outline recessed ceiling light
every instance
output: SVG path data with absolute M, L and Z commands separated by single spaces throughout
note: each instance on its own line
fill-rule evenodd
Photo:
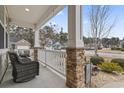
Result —
M 28 12 L 31 10 L 27 8 L 26 9 L 25 7 L 25 11 Z

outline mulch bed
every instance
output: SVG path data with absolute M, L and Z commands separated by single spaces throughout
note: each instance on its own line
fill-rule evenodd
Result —
M 120 74 L 118 74 L 108 73 L 104 72 L 101 71 L 96 74 L 98 75 L 92 76 L 91 82 L 92 81 L 91 85 L 92 84 L 91 88 L 92 87 L 101 87 L 106 84 L 112 82 L 124 82 L 124 75 Z

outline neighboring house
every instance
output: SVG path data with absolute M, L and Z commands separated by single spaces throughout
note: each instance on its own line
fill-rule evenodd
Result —
M 23 39 L 21 40 L 19 40 L 19 41 L 15 43 L 15 49 L 17 49 L 17 53 L 21 56 L 30 56 L 30 50 L 29 50 L 31 46 L 31 44 L 27 41 Z
M 67 45 L 67 43 L 64 43 L 63 45 L 59 42 L 57 42 L 52 45 L 52 46 L 54 50 L 57 50 L 66 49 Z
M 92 43 L 88 43 L 90 44 L 84 44 L 84 48 L 87 50 L 93 50 L 94 48 L 94 44 Z
M 16 47 L 16 42 L 20 40 L 16 40 L 18 39 L 15 37 L 9 37 L 9 41 L 10 47 L 11 49 L 15 49 Z
M 95 47 L 94 43 L 89 43 L 91 44 L 84 44 L 84 49 L 89 50 L 94 50 L 95 48 Z M 99 46 L 98 44 L 98 49 L 102 49 L 103 47 L 103 45 L 101 43 Z
M 15 43 L 16 47 L 16 49 L 30 49 L 31 44 L 27 41 L 23 39 Z
M 118 47 L 123 48 L 124 48 L 124 40 L 123 40 L 121 41 L 120 42 L 120 46 Z
M 63 46 L 59 43 L 61 42 L 57 42 L 52 45 L 53 49 L 57 50 L 55 49 L 61 49 L 62 47 Z
M 53 50 L 52 46 L 53 42 L 51 39 L 47 38 L 46 40 L 47 42 L 45 46 L 45 48 L 49 50 Z
M 65 49 L 67 45 L 67 43 L 64 43 L 63 45 L 59 42 L 54 42 L 50 39 L 46 39 L 47 42 L 45 46 L 45 49 L 52 50 L 58 50 Z
M 15 37 L 10 37 L 10 48 L 17 49 L 30 49 L 31 44 L 27 41 L 23 39 L 21 40 L 17 40 L 17 38 Z

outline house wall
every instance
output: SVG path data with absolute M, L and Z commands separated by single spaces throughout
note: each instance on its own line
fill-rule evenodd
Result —
M 3 49 L 4 47 L 4 29 L 2 25 L 0 23 L 0 49 Z
M 7 17 L 7 13 L 6 9 L 4 5 L 0 5 L 0 24 L 4 30 L 4 33 L 1 32 L 0 34 L 1 38 L 5 38 L 1 40 L 0 43 L 3 42 L 4 42 L 4 47 L 0 49 L 7 48 L 8 48 L 8 42 L 9 44 L 8 40 L 9 36 L 8 38 L 7 26 L 8 24 Z
M 0 81 L 4 73 L 8 63 L 7 53 L 8 49 L 7 50 L 8 46 L 7 48 L 8 43 L 8 39 L 6 27 L 7 26 L 6 23 L 7 25 L 6 18 L 6 14 L 5 7 L 6 6 L 0 5 Z
M 8 59 L 6 55 L 6 52 L 9 50 L 7 49 L 0 49 L 0 81 L 4 73 L 8 63 Z
M 17 46 L 17 49 L 30 49 L 30 46 Z
M 0 20 L 4 25 L 4 6 L 2 5 L 0 5 Z

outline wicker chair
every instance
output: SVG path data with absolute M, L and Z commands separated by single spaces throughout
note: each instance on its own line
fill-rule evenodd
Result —
M 17 54 L 13 52 L 9 52 L 8 55 L 9 53 L 9 57 L 13 68 L 12 71 L 13 81 L 19 83 L 19 82 L 23 82 L 28 81 L 32 79 L 37 75 L 39 75 L 39 63 L 34 61 L 32 61 L 28 58 L 19 58 Z

